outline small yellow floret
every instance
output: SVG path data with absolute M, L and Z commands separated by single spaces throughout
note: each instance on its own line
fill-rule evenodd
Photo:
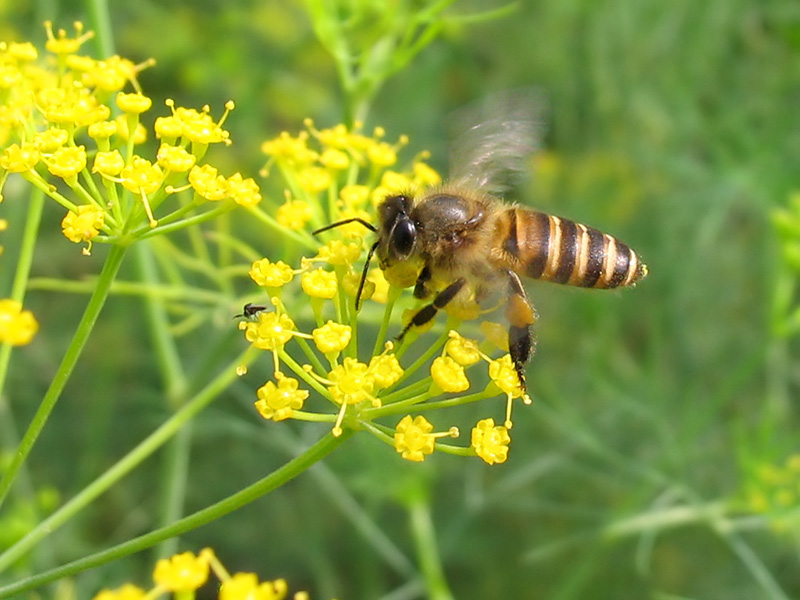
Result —
M 309 391 L 299 389 L 299 381 L 290 377 L 276 376 L 278 382 L 277 387 L 271 380 L 257 390 L 259 400 L 255 402 L 255 406 L 263 418 L 278 421 L 290 418 L 295 410 L 300 410 L 309 395 Z
M 38 324 L 32 312 L 28 310 L 22 310 L 22 306 L 19 302 L 9 299 L 2 299 L 0 302 L 0 343 L 7 343 L 14 346 L 28 345 L 38 330 Z
M 121 182 L 124 187 L 135 194 L 151 194 L 158 190 L 163 180 L 163 173 L 158 165 L 138 156 L 134 156 L 129 164 L 124 167 L 120 174 Z
M 324 168 L 312 166 L 304 169 L 297 173 L 297 180 L 300 187 L 305 191 L 313 193 L 321 192 L 329 187 L 333 181 L 330 173 Z
M 312 331 L 312 337 L 314 342 L 317 347 L 323 354 L 342 352 L 350 342 L 352 334 L 352 330 L 350 326 L 334 322 L 329 320 L 326 324 Z
M 448 356 L 439 356 L 432 362 L 430 372 L 434 383 L 445 392 L 453 393 L 462 392 L 468 389 L 470 384 L 465 373 L 464 367 Z
M 114 590 L 104 589 L 94 596 L 93 600 L 143 600 L 146 598 L 147 592 L 135 585 L 128 583 Z
M 173 172 L 185 172 L 191 169 L 196 163 L 196 157 L 181 146 L 176 146 L 164 143 L 159 148 L 157 154 L 157 162 L 163 169 Z
M 32 143 L 23 143 L 20 145 L 15 143 L 5 148 L 0 156 L 0 167 L 8 172 L 17 173 L 21 173 L 33 170 L 41 157 L 39 149 Z
M 331 169 L 338 170 L 342 170 L 347 169 L 350 163 L 350 158 L 347 153 L 337 149 L 331 148 L 327 148 L 321 155 L 319 160 L 322 165 Z
M 268 258 L 264 258 L 252 263 L 249 275 L 254 282 L 261 287 L 274 288 L 280 287 L 290 282 L 294 278 L 294 273 L 291 267 L 282 261 L 278 261 L 273 264 Z
M 278 208 L 276 218 L 281 225 L 289 229 L 296 230 L 302 229 L 311 218 L 312 214 L 311 206 L 307 202 L 299 200 L 288 200 Z
M 445 352 L 460 365 L 467 366 L 477 363 L 481 358 L 481 354 L 478 348 L 478 343 L 474 340 L 463 337 L 455 330 L 449 331 L 449 339 L 445 345 Z
M 398 424 L 394 436 L 394 444 L 397 451 L 405 459 L 418 462 L 422 462 L 427 454 L 432 454 L 434 450 L 436 437 L 431 433 L 434 426 L 422 416 L 413 417 L 407 414 Z
M 258 320 L 244 323 L 245 338 L 256 347 L 265 350 L 280 350 L 295 334 L 295 324 L 288 315 L 267 311 L 263 311 L 258 314 Z
M 309 296 L 315 298 L 331 299 L 336 295 L 338 287 L 338 281 L 335 273 L 319 268 L 303 273 L 301 277 L 301 286 L 304 292 Z
M 512 361 L 510 355 L 506 354 L 499 359 L 491 361 L 489 367 L 489 376 L 493 381 L 505 394 L 511 398 L 523 397 L 523 392 L 515 369 Z
M 377 387 L 381 388 L 385 388 L 390 386 L 397 382 L 403 374 L 403 370 L 396 356 L 392 354 L 385 353 L 380 355 L 372 357 L 369 364 L 369 369 L 373 376 Z
M 153 579 L 157 585 L 172 592 L 183 593 L 197 590 L 207 581 L 209 573 L 209 563 L 207 558 L 201 553 L 198 557 L 190 551 L 157 561 L 153 574 Z
M 119 92 L 116 97 L 116 105 L 124 112 L 130 114 L 140 114 L 150 109 L 152 105 L 152 100 L 148 97 L 138 92 L 128 93 Z
M 92 171 L 104 175 L 113 177 L 120 174 L 125 165 L 124 159 L 118 149 L 106 152 L 100 151 L 96 153 Z
M 334 401 L 339 404 L 345 405 L 349 404 L 353 405 L 368 401 L 379 407 L 381 402 L 372 395 L 375 385 L 375 379 L 368 366 L 354 358 L 344 358 L 343 364 L 335 366 L 330 372 L 328 377 L 332 384 L 328 388 Z
M 75 178 L 86 166 L 87 158 L 84 146 L 68 146 L 58 148 L 51 156 L 47 163 L 48 170 L 54 175 L 65 180 Z
M 227 198 L 229 194 L 228 183 L 225 177 L 219 174 L 218 170 L 210 165 L 206 164 L 201 166 L 194 165 L 189 173 L 188 179 L 190 184 L 199 195 L 210 201 L 219 201 Z
M 260 188 L 253 178 L 243 178 L 241 174 L 237 172 L 227 179 L 228 192 L 230 196 L 238 205 L 246 207 L 253 207 L 260 203 L 262 197 L 260 193 Z
M 288 592 L 288 584 L 284 579 L 280 579 L 259 583 L 257 576 L 252 573 L 236 573 L 229 579 L 223 582 L 219 592 L 218 600 L 283 600 Z
M 88 241 L 97 236 L 104 224 L 105 215 L 103 210 L 93 205 L 81 205 L 76 208 L 76 212 L 69 211 L 61 222 L 63 235 L 76 244 Z
M 43 153 L 52 153 L 66 144 L 69 139 L 69 135 L 66 130 L 58 127 L 51 127 L 46 130 L 38 133 L 34 138 L 34 143 L 39 150 Z
M 496 426 L 493 418 L 490 418 L 479 421 L 472 431 L 471 444 L 477 455 L 490 465 L 497 463 L 503 463 L 507 459 L 510 441 L 510 437 L 507 428 L 503 426 Z
M 345 266 L 346 265 L 353 265 L 358 259 L 361 253 L 362 249 L 360 245 L 355 243 L 345 243 L 340 240 L 333 240 L 318 249 L 318 259 L 324 260 L 333 265 Z

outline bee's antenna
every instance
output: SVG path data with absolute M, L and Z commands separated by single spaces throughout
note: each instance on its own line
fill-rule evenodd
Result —
M 368 273 L 369 266 L 373 255 L 379 243 L 377 240 L 371 247 L 369 251 L 363 268 L 361 277 L 356 297 L 356 302 L 355 307 L 357 311 L 360 307 L 361 296 L 366 280 Z
M 316 230 L 312 232 L 312 235 L 316 235 L 322 232 L 341 226 L 351 223 L 355 222 L 359 223 L 365 227 L 373 232 L 377 232 L 377 228 L 373 225 L 367 221 L 359 217 L 354 217 L 332 223 Z

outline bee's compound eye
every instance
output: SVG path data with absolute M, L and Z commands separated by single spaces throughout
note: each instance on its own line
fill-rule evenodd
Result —
M 390 238 L 392 240 L 390 245 L 396 257 L 400 259 L 405 259 L 411 254 L 414 244 L 416 236 L 416 228 L 413 222 L 407 218 L 399 219 L 392 230 Z

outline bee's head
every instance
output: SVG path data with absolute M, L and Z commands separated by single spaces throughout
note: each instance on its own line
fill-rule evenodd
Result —
M 393 262 L 408 260 L 415 251 L 417 236 L 417 226 L 410 214 L 413 204 L 413 199 L 406 195 L 394 195 L 386 198 L 378 208 L 378 215 L 380 224 L 379 235 L 380 242 L 378 252 L 382 265 L 387 266 Z

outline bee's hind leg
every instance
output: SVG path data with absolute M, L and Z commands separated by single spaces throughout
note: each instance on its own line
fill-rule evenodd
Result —
M 432 319 L 440 309 L 444 308 L 458 293 L 462 289 L 466 282 L 465 278 L 459 278 L 445 288 L 437 294 L 431 303 L 421 308 L 412 318 L 397 337 L 398 341 L 401 341 L 410 328 L 426 324 Z
M 508 341 L 509 353 L 519 380 L 523 392 L 527 393 L 525 373 L 525 367 L 534 352 L 535 346 L 533 341 L 531 328 L 536 320 L 536 312 L 528 300 L 519 277 L 512 271 L 507 271 L 509 300 L 506 310 L 506 317 L 509 322 Z

